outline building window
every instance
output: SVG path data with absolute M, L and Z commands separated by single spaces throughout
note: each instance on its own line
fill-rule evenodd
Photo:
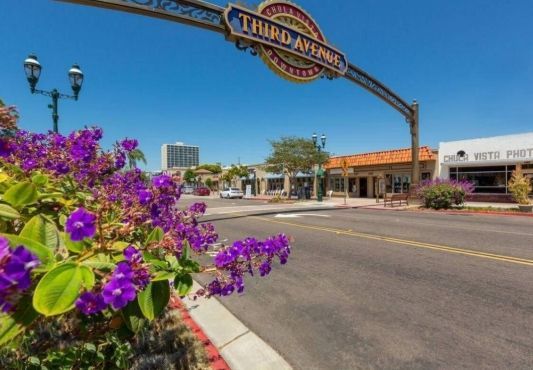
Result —
M 334 192 L 343 192 L 345 191 L 344 184 L 344 178 L 340 177 L 331 177 L 329 180 L 329 189 L 333 191 Z
M 395 193 L 408 193 L 409 191 L 411 180 L 411 176 L 406 174 L 395 174 L 393 175 L 387 175 L 388 178 L 388 176 L 392 176 L 392 192 Z
M 272 191 L 280 190 L 284 190 L 284 178 L 279 178 L 275 179 L 268 179 L 267 184 L 267 190 Z
M 512 175 L 512 171 L 514 171 L 516 166 L 512 165 L 513 166 L 498 166 L 476 167 L 456 167 L 450 169 L 450 179 L 459 181 L 466 180 L 472 182 L 475 187 L 474 193 L 483 193 L 504 194 L 508 193 L 508 182 Z

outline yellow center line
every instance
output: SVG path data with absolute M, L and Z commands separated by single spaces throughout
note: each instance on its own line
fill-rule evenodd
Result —
M 252 218 L 267 222 L 288 225 L 296 227 L 339 234 L 374 240 L 378 240 L 392 243 L 445 252 L 471 256 L 490 259 L 525 265 L 533 266 L 533 260 L 484 252 L 481 251 L 458 248 L 435 244 L 420 242 L 409 240 L 352 231 L 348 230 L 317 226 L 295 223 L 291 222 L 274 220 L 266 217 L 252 216 Z

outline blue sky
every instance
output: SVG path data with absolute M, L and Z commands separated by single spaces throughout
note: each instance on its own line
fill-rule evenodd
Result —
M 52 125 L 47 98 L 30 94 L 21 64 L 30 51 L 36 53 L 44 68 L 38 88 L 49 89 L 55 87 L 70 94 L 66 70 L 75 62 L 79 63 L 86 76 L 79 102 L 60 101 L 60 130 L 64 133 L 94 123 L 104 129 L 106 146 L 125 136 L 138 138 L 149 160 L 148 169 L 160 168 L 160 144 L 181 141 L 200 146 L 201 162 L 260 163 L 269 152 L 268 140 L 290 135 L 309 136 L 315 131 L 328 136 L 327 149 L 336 155 L 410 146 L 408 127 L 401 115 L 376 98 L 344 79 L 332 81 L 321 80 L 305 85 L 290 83 L 276 76 L 259 59 L 238 51 L 220 35 L 180 24 L 108 10 L 44 0 L 2 2 L 0 29 L 0 97 L 8 103 L 18 105 L 22 116 L 20 126 L 35 131 L 47 131 Z M 315 18 L 330 43 L 345 52 L 349 60 L 379 79 L 407 100 L 417 99 L 421 106 L 421 143 L 437 147 L 440 141 L 533 131 L 533 4 L 530 0 L 498 1 L 474 0 L 381 0 L 335 1 L 299 0 L 299 4 Z

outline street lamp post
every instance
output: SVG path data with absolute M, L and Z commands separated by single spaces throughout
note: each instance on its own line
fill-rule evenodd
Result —
M 36 88 L 41 73 L 42 67 L 38 61 L 36 55 L 31 54 L 24 60 L 24 66 L 25 72 L 30 88 L 32 94 L 38 93 L 52 98 L 52 102 L 49 106 L 52 110 L 53 126 L 53 130 L 56 134 L 58 131 L 58 122 L 59 118 L 58 111 L 58 101 L 62 98 L 72 99 L 77 101 L 82 85 L 84 77 L 79 65 L 74 64 L 68 72 L 68 75 L 73 93 L 75 95 L 66 95 L 61 93 L 56 89 L 49 91 L 40 90 Z
M 322 177 L 323 179 L 324 172 L 322 168 L 320 160 L 318 164 L 317 178 L 319 182 L 318 186 L 317 187 L 317 201 L 322 203 L 323 199 L 323 182 Z M 326 137 L 323 133 L 320 139 L 321 139 L 321 143 L 317 143 L 317 136 L 315 132 L 312 136 L 313 143 L 315 147 L 318 151 L 320 153 L 325 147 L 326 141 Z
M 256 169 L 253 169 L 253 176 L 254 174 L 253 181 L 253 192 L 254 197 L 256 197 L 258 193 L 257 184 L 257 178 Z

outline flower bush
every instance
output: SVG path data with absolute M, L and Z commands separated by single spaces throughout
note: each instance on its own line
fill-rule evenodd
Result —
M 515 201 L 521 205 L 527 205 L 531 204 L 531 200 L 529 198 L 529 193 L 533 190 L 529 179 L 523 175 L 521 170 L 514 170 L 511 178 L 509 181 L 509 189 Z
M 179 209 L 180 187 L 169 176 L 163 175 L 150 178 L 138 169 L 124 170 L 129 153 L 139 150 L 137 140 L 127 139 L 116 143 L 110 151 L 101 150 L 102 130 L 95 127 L 82 129 L 65 136 L 56 133 L 38 134 L 16 129 L 11 119 L 15 114 L 12 109 L 0 111 L 0 310 L 0 346 L 8 345 L 26 330 L 40 323 L 76 319 L 85 329 L 71 329 L 72 338 L 103 338 L 115 332 L 123 336 L 133 336 L 164 311 L 173 292 L 180 296 L 191 294 L 193 273 L 210 272 L 214 279 L 194 295 L 222 296 L 243 292 L 245 285 L 244 275 L 268 275 L 274 262 L 286 263 L 290 253 L 289 239 L 282 234 L 260 240 L 250 237 L 216 249 L 211 263 L 200 264 L 197 257 L 211 252 L 218 236 L 212 224 L 198 222 L 206 210 L 206 204 L 198 203 L 184 209 Z
M 426 208 L 441 209 L 447 209 L 455 205 L 462 205 L 464 202 L 466 197 L 472 194 L 475 186 L 470 182 L 466 181 L 460 181 L 441 179 L 438 178 L 434 180 L 424 180 L 417 188 L 416 193 Z

